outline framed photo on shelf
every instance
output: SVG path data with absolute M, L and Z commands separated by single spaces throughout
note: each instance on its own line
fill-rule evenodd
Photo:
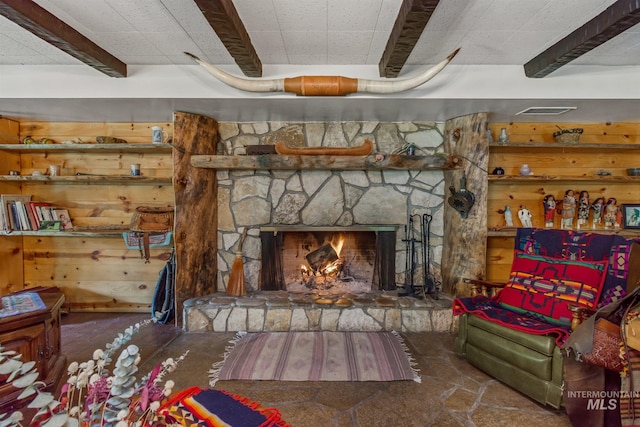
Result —
M 640 204 L 622 204 L 623 224 L 623 228 L 628 229 L 640 229 Z
M 62 229 L 67 230 L 73 229 L 73 227 L 70 216 L 68 210 L 64 209 L 56 209 L 58 208 L 54 209 L 54 219 L 58 221 L 61 221 L 62 225 Z

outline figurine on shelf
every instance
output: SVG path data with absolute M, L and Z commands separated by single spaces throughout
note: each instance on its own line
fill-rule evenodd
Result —
M 586 225 L 588 222 L 590 205 L 589 202 L 589 195 L 588 191 L 584 190 L 580 192 L 578 210 L 578 219 L 577 224 L 579 229 Z
M 554 218 L 556 207 L 556 200 L 554 196 L 549 194 L 544 197 L 543 201 L 544 215 L 544 221 L 545 227 L 549 228 L 553 228 L 554 224 Z
M 513 216 L 509 205 L 506 205 L 505 207 L 504 216 L 507 228 L 508 227 L 512 227 L 514 226 L 513 221 Z
M 532 216 L 530 212 L 527 208 L 522 205 L 521 205 L 519 210 L 518 212 L 518 216 L 523 227 L 532 227 L 531 216 L 532 218 Z
M 617 204 L 617 199 L 612 197 L 608 199 L 604 208 L 604 219 L 605 229 L 614 228 L 616 223 L 616 217 L 618 209 Z
M 591 207 L 594 211 L 592 221 L 592 228 L 595 229 L 601 224 L 601 221 L 604 203 L 604 198 L 602 197 L 598 197 L 594 202 Z
M 573 221 L 576 214 L 576 201 L 573 190 L 566 190 L 564 197 L 562 201 L 562 208 L 561 213 L 562 217 L 561 228 L 564 229 L 571 229 L 573 226 Z
M 620 207 L 620 205 L 617 209 L 615 223 L 615 228 L 618 229 L 622 226 L 623 220 L 623 207 Z

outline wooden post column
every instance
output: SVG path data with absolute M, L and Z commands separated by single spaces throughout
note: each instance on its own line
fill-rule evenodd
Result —
M 444 292 L 452 295 L 465 296 L 470 294 L 470 290 L 463 282 L 464 278 L 477 279 L 486 277 L 487 205 L 488 179 L 487 174 L 489 149 L 487 135 L 488 113 L 478 113 L 448 120 L 445 125 L 445 151 L 460 159 L 461 169 L 445 170 L 445 198 L 448 199 L 452 194 L 449 189 L 453 186 L 456 191 L 460 190 L 460 181 L 464 174 L 466 178 L 466 189 L 474 194 L 475 202 L 466 219 L 462 217 L 447 201 L 444 208 L 444 240 L 441 266 Z
M 217 227 L 218 223 L 217 200 L 217 181 L 215 169 L 194 168 L 191 164 L 191 155 L 215 155 L 218 141 L 218 124 L 215 119 L 190 113 L 175 112 L 174 116 L 173 163 L 174 167 L 175 221 L 174 235 L 176 254 L 176 324 L 181 327 L 184 300 L 216 292 L 217 260 Z

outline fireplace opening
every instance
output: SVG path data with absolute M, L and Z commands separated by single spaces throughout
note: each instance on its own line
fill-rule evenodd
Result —
M 365 293 L 374 290 L 395 290 L 395 250 L 396 228 L 391 226 L 330 227 L 319 227 L 281 226 L 261 228 L 262 251 L 261 290 L 284 290 L 291 292 L 354 293 Z

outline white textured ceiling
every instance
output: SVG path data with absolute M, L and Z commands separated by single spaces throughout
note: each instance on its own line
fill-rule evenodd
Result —
M 407 61 L 407 70 L 436 63 L 460 46 L 461 50 L 452 63 L 459 66 L 521 66 L 572 31 L 610 6 L 616 0 L 441 0 L 418 43 Z M 314 66 L 378 66 L 402 0 L 232 0 L 263 65 Z M 189 51 L 216 65 L 229 66 L 228 70 L 241 75 L 232 58 L 192 0 L 35 0 L 38 4 L 71 26 L 129 66 L 194 65 L 182 52 Z M 85 65 L 4 18 L 0 16 L 0 66 L 22 66 Z M 623 67 L 640 65 L 640 28 L 636 26 L 571 63 L 577 66 Z M 0 114 L 25 109 L 12 106 L 13 99 L 0 103 Z M 507 101 L 501 96 L 496 96 L 496 110 Z M 175 102 L 166 99 L 164 103 L 176 107 Z

